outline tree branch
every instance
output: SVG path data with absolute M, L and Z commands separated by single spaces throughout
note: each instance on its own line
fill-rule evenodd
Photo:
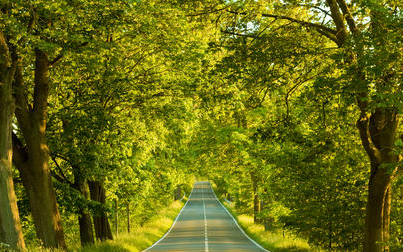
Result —
M 49 62 L 49 68 L 52 67 L 58 63 L 64 56 L 63 52 L 62 52 L 56 56 L 53 60 Z M 77 49 L 87 45 L 88 43 L 89 42 L 84 42 L 80 44 L 75 48 Z
M 13 61 L 16 62 L 16 69 L 13 86 L 13 91 L 16 104 L 15 114 L 18 120 L 19 126 L 22 131 L 24 135 L 30 131 L 31 125 L 30 108 L 28 105 L 28 101 L 26 95 L 24 91 L 24 83 L 22 71 L 22 63 L 15 50 L 14 47 L 12 51 L 13 57 Z
M 32 32 L 34 26 L 38 21 L 38 17 L 36 12 L 36 8 L 31 7 L 30 10 L 31 15 L 27 28 L 27 32 L 28 34 Z
M 251 40 L 251 44 L 252 43 L 264 33 L 275 21 L 276 23 L 276 19 L 274 19 L 274 20 L 264 27 L 256 36 L 256 38 L 254 38 Z M 276 30 L 280 28 L 276 28 L 275 30 Z
M 287 20 L 301 25 L 305 27 L 312 28 L 313 28 L 320 33 L 320 34 L 325 36 L 330 39 L 336 43 L 337 43 L 338 40 L 336 34 L 337 36 L 337 31 L 333 29 L 320 24 L 308 22 L 306 21 L 296 19 L 291 17 L 280 15 L 278 15 L 263 13 L 262 16 L 265 17 L 273 18 L 283 20 Z M 247 15 L 247 13 L 234 11 L 229 10 L 228 12 L 234 14 L 243 15 Z
M 331 11 L 331 15 L 334 22 L 336 26 L 337 31 L 336 34 L 335 34 L 338 40 L 337 44 L 341 47 L 347 37 L 347 30 L 345 25 L 343 16 L 336 2 L 336 0 L 326 0 L 329 7 Z
M 381 154 L 372 141 L 370 136 L 369 127 L 369 115 L 367 114 L 368 104 L 366 97 L 367 97 L 365 93 L 362 93 L 357 95 L 357 103 L 360 110 L 360 114 L 359 118 L 356 123 L 357 128 L 358 128 L 362 144 L 364 148 L 371 160 L 376 161 L 374 160 L 380 161 L 381 157 Z
M 247 37 L 256 39 L 259 38 L 258 36 L 245 34 L 234 32 L 223 30 L 220 31 L 223 33 L 224 33 L 236 36 Z
M 52 159 L 55 158 L 59 158 L 67 162 L 72 166 L 73 166 L 73 163 L 67 158 L 63 156 L 59 155 L 55 153 L 50 153 L 50 155 Z
M 380 162 L 381 154 L 377 148 L 375 146 L 371 140 L 369 130 L 369 116 L 364 113 L 361 112 L 361 114 L 356 124 L 359 131 L 360 137 L 364 148 L 372 161 L 376 161 Z
M 205 15 L 216 13 L 227 9 L 231 7 L 234 4 L 229 4 L 231 5 L 228 5 L 222 8 L 216 9 L 212 9 L 212 10 L 199 13 L 195 13 L 186 15 L 186 16 L 193 17 Z
M 299 6 L 312 8 L 315 9 L 319 10 L 320 11 L 326 15 L 327 16 L 331 16 L 331 14 L 327 11 L 317 6 L 311 5 L 309 5 L 299 4 Z
M 55 172 L 51 171 L 53 177 L 58 180 L 58 181 L 62 183 L 66 183 L 73 187 L 73 185 L 69 180 L 64 174 L 63 171 L 57 161 L 55 156 L 51 155 L 50 156 L 52 160 L 55 164 L 57 169 L 60 174 L 60 175 Z
M 58 55 L 49 63 L 49 67 L 54 67 L 52 66 L 56 65 L 64 56 L 62 53 Z
M 349 9 L 349 8 L 344 0 L 337 0 L 337 2 L 341 9 L 349 27 L 350 31 L 355 35 L 358 33 L 358 29 L 353 18 L 351 13 Z
M 298 87 L 306 82 L 311 80 L 315 78 L 321 74 L 323 73 L 321 72 L 318 73 L 313 75 L 314 76 L 307 77 L 304 79 L 299 78 L 300 80 L 292 87 L 287 91 L 285 99 L 286 107 L 286 116 L 285 121 L 288 122 L 289 114 L 289 98 L 294 91 L 297 90 Z M 312 68 L 306 73 L 307 75 L 311 72 L 312 72 L 314 68 Z
M 28 153 L 25 147 L 17 136 L 16 134 L 12 133 L 12 137 L 13 153 L 13 160 L 12 160 L 16 167 L 19 168 L 23 167 L 25 163 L 28 159 Z

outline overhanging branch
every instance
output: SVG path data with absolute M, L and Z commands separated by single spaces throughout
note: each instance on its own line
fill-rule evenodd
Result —
M 54 178 L 58 180 L 58 181 L 62 183 L 66 183 L 73 187 L 73 185 L 69 180 L 64 174 L 62 169 L 56 159 L 56 155 L 50 155 L 50 156 L 52 160 L 56 166 L 57 169 L 60 174 L 56 174 L 58 173 L 52 171 L 51 173 Z
M 337 32 L 337 31 L 333 29 L 320 24 L 308 22 L 290 17 L 282 15 L 278 15 L 272 14 L 264 13 L 263 12 L 262 17 L 275 18 L 273 19 L 286 20 L 293 22 L 291 23 L 296 23 L 305 27 L 309 28 L 313 28 L 320 33 L 320 34 L 325 36 L 330 39 L 336 43 L 337 43 L 338 40 L 336 36 Z M 228 10 L 229 13 L 240 15 L 247 15 L 247 13 Z
M 254 39 L 258 38 L 258 36 L 247 34 L 245 34 L 234 32 L 223 30 L 220 31 L 223 33 L 224 33 L 236 36 L 247 37 L 254 38 Z

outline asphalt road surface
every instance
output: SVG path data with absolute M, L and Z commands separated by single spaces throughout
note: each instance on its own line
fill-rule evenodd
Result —
M 179 252 L 214 252 L 218 251 L 237 252 L 258 252 L 267 251 L 247 236 L 238 225 L 234 219 L 218 200 L 209 182 L 196 182 L 188 201 L 179 214 L 176 220 L 169 231 L 158 241 L 153 245 L 144 251 L 150 252 L 154 251 Z

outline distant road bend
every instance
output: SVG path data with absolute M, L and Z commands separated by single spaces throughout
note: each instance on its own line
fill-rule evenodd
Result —
M 214 252 L 218 251 L 237 252 L 269 252 L 247 236 L 230 214 L 218 200 L 209 182 L 196 182 L 188 200 L 169 231 L 158 241 L 153 245 L 144 251 L 150 252 L 154 251 L 179 252 Z

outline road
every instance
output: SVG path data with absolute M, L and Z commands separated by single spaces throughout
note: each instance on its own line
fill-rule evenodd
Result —
M 144 251 L 150 252 L 154 251 L 177 252 L 214 252 L 218 251 L 223 252 L 258 252 L 267 251 L 247 236 L 238 225 L 234 219 L 218 200 L 209 182 L 196 182 L 188 201 L 179 214 L 176 220 L 169 231 L 158 241 L 155 244 Z

